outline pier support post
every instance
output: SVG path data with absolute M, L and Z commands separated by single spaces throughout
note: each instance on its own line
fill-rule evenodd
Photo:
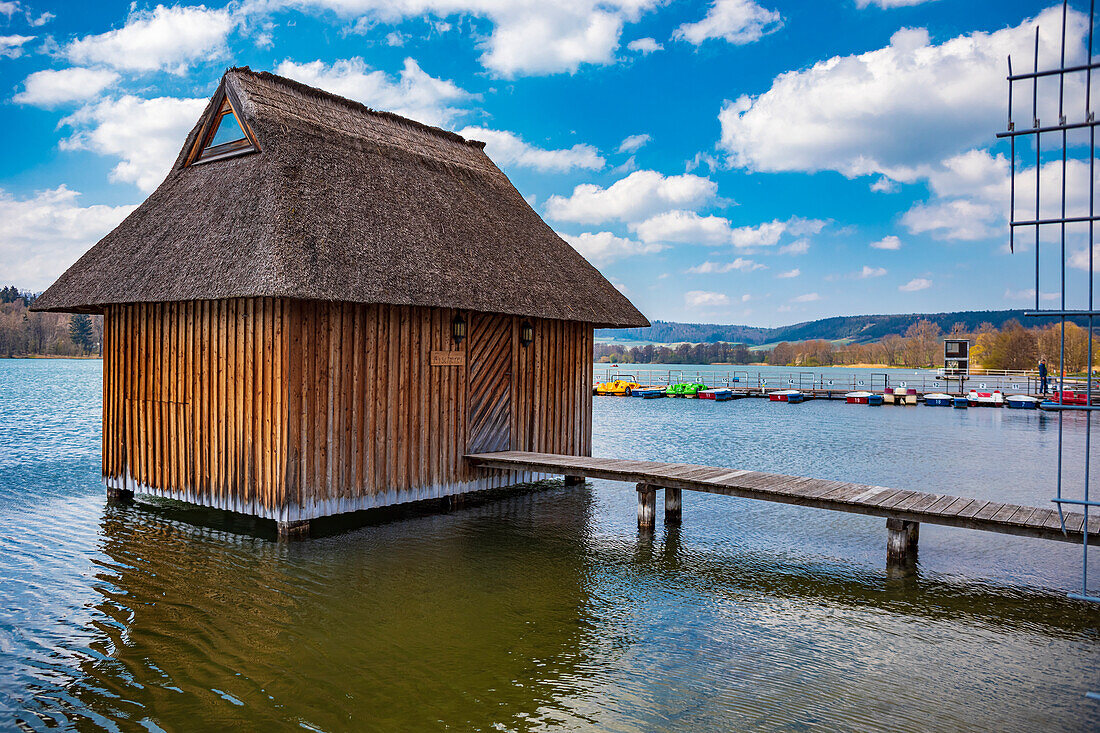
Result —
M 678 488 L 664 488 L 665 508 L 665 525 L 680 524 L 682 520 L 682 491 Z
M 112 487 L 108 486 L 106 489 L 107 504 L 122 504 L 132 502 L 134 497 L 134 492 L 131 490 Z
M 917 556 L 919 533 L 919 523 L 895 518 L 887 518 L 888 537 L 887 548 L 887 567 L 903 566 L 916 561 Z
M 310 520 L 296 520 L 294 521 L 276 521 L 278 537 L 279 541 L 284 541 L 302 539 L 308 538 L 310 534 Z
M 582 476 L 565 475 L 564 480 L 564 485 L 567 487 L 582 486 L 585 482 L 585 478 Z
M 651 530 L 655 525 L 656 488 L 646 484 L 637 484 L 638 500 L 638 527 L 642 530 Z

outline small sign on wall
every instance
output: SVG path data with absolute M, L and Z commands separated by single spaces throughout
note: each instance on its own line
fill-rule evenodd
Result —
M 430 365 L 434 367 L 439 366 L 464 366 L 466 362 L 465 359 L 465 352 L 461 351 L 432 351 L 430 357 Z

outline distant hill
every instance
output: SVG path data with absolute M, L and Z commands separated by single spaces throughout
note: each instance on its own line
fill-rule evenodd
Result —
M 1024 310 L 966 311 L 926 314 L 864 315 L 834 317 L 773 328 L 734 325 L 702 324 L 656 321 L 650 327 L 627 329 L 596 329 L 596 336 L 615 339 L 667 343 L 714 343 L 720 341 L 755 345 L 785 341 L 803 341 L 817 339 L 863 343 L 876 341 L 890 334 L 903 335 L 912 324 L 921 319 L 933 321 L 945 332 L 950 331 L 954 324 L 961 323 L 967 331 L 974 330 L 982 323 L 988 322 L 997 328 L 1013 318 L 1026 326 L 1039 325 L 1055 319 L 1024 318 Z M 1079 319 L 1079 325 L 1084 325 L 1084 319 Z

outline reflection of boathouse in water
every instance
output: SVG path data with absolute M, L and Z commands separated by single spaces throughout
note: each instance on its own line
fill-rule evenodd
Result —
M 647 321 L 615 288 L 544 223 L 476 142 L 278 77 L 245 69 L 229 69 L 164 182 L 136 211 L 81 258 L 35 304 L 41 310 L 104 314 L 103 474 L 110 493 L 148 493 L 275 519 L 283 532 L 304 529 L 309 518 L 514 484 L 532 478 L 523 472 L 477 472 L 462 459 L 465 453 L 510 449 L 586 455 L 590 453 L 593 327 L 647 325 Z

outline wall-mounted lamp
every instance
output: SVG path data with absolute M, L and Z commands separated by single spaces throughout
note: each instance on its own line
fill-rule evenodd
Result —
M 452 336 L 456 344 L 460 344 L 466 336 L 466 323 L 460 314 L 456 314 L 451 324 Z
M 519 336 L 520 344 L 525 347 L 531 344 L 534 339 L 534 330 L 532 324 L 527 321 L 523 321 L 520 327 L 520 334 Z

